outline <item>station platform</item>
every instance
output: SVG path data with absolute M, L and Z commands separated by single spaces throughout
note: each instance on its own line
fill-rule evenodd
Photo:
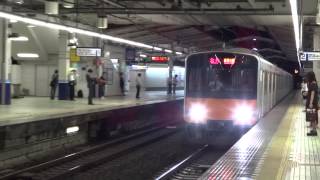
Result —
M 74 101 L 62 100 L 52 100 L 48 97 L 27 97 L 19 99 L 12 99 L 12 104 L 8 106 L 0 106 L 0 126 L 18 124 L 37 121 L 45 120 L 49 118 L 57 118 L 61 117 L 91 113 L 122 108 L 137 106 L 141 105 L 167 101 L 179 99 L 183 98 L 185 92 L 181 91 L 177 91 L 175 95 L 167 95 L 165 91 L 146 91 L 141 93 L 141 99 L 136 99 L 134 93 L 129 93 L 125 96 L 115 96 L 107 97 L 104 99 L 94 99 L 94 105 L 89 107 L 87 98 L 78 98 Z
M 318 129 L 318 136 L 307 136 L 309 123 L 306 122 L 303 102 L 299 92 L 296 92 L 289 95 L 251 129 L 210 168 L 200 179 L 248 179 L 271 180 L 279 179 L 288 180 L 293 180 L 297 179 L 302 180 L 315 180 L 320 179 L 320 137 Z
M 130 93 L 125 96 L 118 96 L 108 97 L 102 100 L 98 99 L 93 100 L 94 105 L 88 105 L 88 98 L 77 99 L 73 101 L 50 100 L 48 97 L 44 98 L 27 97 L 20 99 L 13 99 L 12 105 L 0 106 L 0 170 L 10 168 L 14 166 L 36 160 L 47 157 L 49 155 L 61 152 L 77 146 L 101 140 L 105 140 L 117 136 L 125 135 L 138 130 L 155 126 L 164 126 L 168 124 L 178 123 L 182 122 L 183 101 L 184 91 L 179 91 L 174 95 L 167 95 L 165 91 L 147 91 L 142 93 L 140 99 L 136 99 L 134 93 Z

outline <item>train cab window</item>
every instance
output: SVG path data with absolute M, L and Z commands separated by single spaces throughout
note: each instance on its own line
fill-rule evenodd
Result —
M 187 61 L 187 68 L 186 95 L 188 96 L 224 98 L 256 98 L 257 94 L 257 69 L 258 65 L 257 61 L 255 57 L 246 55 L 229 53 L 206 53 L 202 54 L 198 54 L 190 56 Z

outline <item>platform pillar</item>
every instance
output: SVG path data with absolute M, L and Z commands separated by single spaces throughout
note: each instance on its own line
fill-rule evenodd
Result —
M 65 100 L 69 99 L 69 89 L 68 76 L 70 65 L 69 54 L 68 39 L 68 33 L 64 31 L 59 31 L 59 54 L 58 59 L 59 79 L 59 100 Z
M 9 36 L 11 33 L 11 25 L 7 19 L 0 19 L 0 40 L 1 38 L 0 47 L 0 51 L 1 65 L 0 72 L 1 70 L 0 77 L 0 104 L 3 105 L 10 105 L 11 103 L 11 87 L 9 78 L 11 61 L 11 41 L 9 40 Z

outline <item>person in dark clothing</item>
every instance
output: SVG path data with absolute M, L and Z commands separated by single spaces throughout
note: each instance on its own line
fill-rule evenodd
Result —
M 58 78 L 59 80 L 58 74 L 58 70 L 55 70 L 53 75 L 52 76 L 50 84 L 51 89 L 50 93 L 50 97 L 53 101 L 55 97 L 55 95 L 56 90 L 58 83 Z
M 119 75 L 120 75 L 120 87 L 122 95 L 125 95 L 125 90 L 124 89 L 125 83 L 124 79 L 123 74 L 121 71 Z
M 306 135 L 311 136 L 317 136 L 317 132 L 316 129 L 318 122 L 318 112 L 317 114 L 318 108 L 318 87 L 316 79 L 314 72 L 310 72 L 307 74 L 308 88 L 307 101 L 306 103 L 308 107 L 309 110 L 313 110 L 317 112 L 315 114 L 316 118 L 312 121 L 311 122 L 311 131 Z
M 178 75 L 175 75 L 173 79 L 172 80 L 172 88 L 173 94 L 176 94 L 176 89 L 178 82 Z
M 136 79 L 136 89 L 137 87 L 136 97 L 137 99 L 140 98 L 140 91 L 142 84 L 141 73 L 138 73 Z
M 86 75 L 87 85 L 89 93 L 88 94 L 88 103 L 89 105 L 93 105 L 92 99 L 94 95 L 93 92 L 94 94 L 94 85 L 95 87 L 96 80 L 93 75 L 93 71 L 90 69 L 89 69 Z

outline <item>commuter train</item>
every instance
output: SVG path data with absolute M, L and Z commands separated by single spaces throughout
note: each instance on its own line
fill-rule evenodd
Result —
M 230 49 L 224 50 L 191 54 L 186 59 L 186 71 L 184 113 L 184 118 L 186 122 L 186 130 L 188 138 L 198 140 L 211 134 L 219 134 L 217 132 L 234 132 L 236 133 L 244 129 L 248 129 L 252 126 L 292 90 L 293 84 L 292 75 L 267 61 L 260 55 L 256 52 L 246 49 Z

